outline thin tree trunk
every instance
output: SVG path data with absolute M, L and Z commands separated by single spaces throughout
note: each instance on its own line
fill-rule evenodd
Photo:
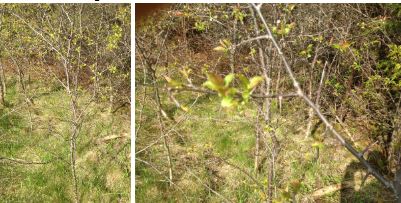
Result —
M 267 65 L 267 58 L 265 59 L 266 54 L 262 48 L 262 42 L 259 40 L 257 40 L 258 45 L 259 58 L 263 74 L 264 80 L 264 84 L 263 93 L 266 95 L 270 94 L 270 89 L 271 83 L 269 75 L 270 74 L 270 70 Z M 273 199 L 273 190 L 274 170 L 274 163 L 274 159 L 271 159 L 270 164 L 268 179 L 268 186 L 267 188 L 268 202 L 272 203 Z M 265 125 L 269 125 L 270 121 L 270 99 L 266 97 L 261 107 L 260 112 L 263 116 Z M 254 29 L 258 36 L 260 33 L 258 27 L 258 25 L 254 11 L 250 9 L 251 12 L 253 17 Z M 275 137 L 274 139 L 272 134 L 270 136 L 273 142 L 272 141 L 272 146 L 273 152 L 276 147 Z
M 275 161 L 273 153 L 272 152 L 272 157 L 271 157 L 269 170 L 268 179 L 268 195 L 269 199 L 268 202 L 271 203 L 273 202 L 273 191 L 274 187 L 273 182 L 275 178 L 275 172 L 274 174 L 275 166 Z
M 324 85 L 323 81 L 324 82 L 325 75 L 327 64 L 328 62 L 326 61 L 324 65 L 324 66 L 321 77 L 319 85 L 317 92 L 315 103 L 318 108 L 320 105 L 320 98 L 322 89 Z
M 4 94 L 4 96 L 6 95 L 7 91 L 6 83 L 7 79 L 5 73 L 4 68 L 0 63 L 1 74 L 0 72 L 2 79 L 1 83 Z
M 3 107 L 5 104 L 6 87 L 6 80 L 4 72 L 4 69 L 0 60 L 0 78 L 1 82 L 0 95 L 0 101 Z M 0 12 L 0 28 L 2 24 L 2 19 L 1 21 L 3 14 L 3 12 Z M 1 61 L 1 57 L 0 59 Z
M 67 79 L 67 92 L 70 98 L 71 114 L 72 112 L 71 118 L 72 124 L 71 124 L 70 147 L 70 158 L 71 158 L 70 162 L 73 181 L 74 199 L 76 203 L 80 202 L 79 201 L 78 180 L 76 169 L 77 150 L 76 146 L 77 140 L 77 138 L 79 134 L 79 131 L 81 123 L 80 115 L 78 105 L 77 89 L 78 85 L 78 81 L 76 80 L 78 76 L 77 74 L 74 75 L 75 79 L 70 80 L 69 76 Z M 65 68 L 65 72 L 69 73 L 71 70 L 68 69 L 72 68 L 66 63 L 64 64 Z
M 76 140 L 77 128 L 74 126 L 72 130 L 73 131 L 70 138 L 70 160 L 71 168 L 73 179 L 74 198 L 74 199 L 76 203 L 79 202 L 78 190 L 78 186 L 77 184 L 78 180 L 76 170 Z
M 110 76 L 109 77 L 109 86 L 110 90 L 109 95 L 110 93 L 109 100 L 109 113 L 112 113 L 113 111 L 114 96 L 113 94 L 114 88 L 113 90 L 112 80 Z
M 324 84 L 323 83 L 325 75 L 327 65 L 327 61 L 326 61 L 324 66 L 323 69 L 319 85 L 316 95 L 315 103 L 317 107 L 319 107 L 321 91 Z M 311 128 L 313 120 L 314 114 L 313 110 L 311 107 L 309 110 L 309 120 L 307 128 L 307 137 L 311 135 Z
M 152 68 L 152 64 L 150 64 L 138 43 L 137 42 L 138 50 L 140 51 L 143 58 L 143 63 L 150 73 L 151 78 L 152 80 L 154 91 L 154 95 L 157 106 L 157 117 L 158 117 L 161 136 L 163 137 L 163 144 L 167 154 L 166 158 L 168 163 L 169 179 L 170 186 L 172 186 L 173 182 L 173 172 L 171 154 L 168 141 L 166 136 L 164 136 L 165 131 L 164 126 L 163 120 L 162 119 L 163 115 L 163 111 L 160 98 L 159 89 L 156 84 L 156 70 Z
M 72 130 L 70 139 L 70 144 L 71 162 L 71 166 L 73 179 L 74 189 L 75 202 L 79 202 L 78 180 L 78 179 L 76 171 L 77 148 L 76 149 L 77 138 L 79 134 L 80 126 L 80 120 L 78 110 L 78 106 L 77 101 L 78 99 L 76 95 L 76 91 L 74 91 L 70 96 L 71 100 L 71 104 L 72 118 L 73 122 L 71 128 Z
M 254 168 L 256 176 L 258 174 L 259 166 L 260 148 L 260 134 L 262 133 L 261 130 L 259 120 L 259 111 L 256 120 L 256 124 L 255 129 L 256 127 L 255 136 L 255 153 Z
M 319 48 L 319 46 L 316 46 L 315 51 L 315 55 L 313 58 L 312 64 L 310 69 L 309 88 L 309 98 L 312 98 L 313 84 L 312 85 L 313 77 L 313 70 L 315 67 L 317 60 Z M 306 127 L 306 137 L 307 137 L 311 136 L 313 119 L 313 109 L 311 108 L 309 108 L 308 113 L 308 119 L 309 119 L 308 123 Z M 322 75 L 323 77 L 324 75 L 324 69 Z
M 260 141 L 260 134 L 258 130 L 256 132 L 256 137 L 255 152 L 255 157 L 254 166 L 255 174 L 258 174 L 259 163 L 260 149 L 259 151 Z
M 163 108 L 162 110 L 161 103 L 159 93 L 159 91 L 155 84 L 157 83 L 153 83 L 154 85 L 155 93 L 155 97 L 158 108 L 157 113 L 158 118 L 159 122 L 160 132 L 163 137 L 163 144 L 165 149 L 167 153 L 167 157 L 168 167 L 169 172 L 170 186 L 172 186 L 173 175 L 172 162 L 171 158 L 171 154 L 168 141 L 166 136 L 163 136 L 164 135 L 165 131 L 164 128 L 164 124 L 162 120 L 162 114 Z M 155 81 L 155 73 L 153 72 L 152 76 L 154 80 L 152 81 Z
M 32 99 L 29 96 L 27 92 L 26 85 L 24 79 L 24 73 L 22 69 L 21 68 L 18 63 L 12 55 L 11 59 L 13 62 L 17 70 L 18 76 L 18 80 L 20 84 L 22 90 L 26 100 L 29 104 L 34 104 Z
M 70 146 L 70 163 L 72 176 L 73 188 L 74 199 L 75 203 L 79 202 L 78 179 L 76 171 L 76 167 L 77 151 L 76 147 L 77 137 L 79 133 L 79 117 L 77 100 L 78 100 L 76 92 L 77 81 L 75 80 L 71 80 L 70 77 L 70 68 L 71 68 L 65 60 L 64 65 L 64 70 L 66 74 L 66 79 L 67 83 L 66 90 L 67 93 L 70 98 L 71 118 L 72 123 L 71 123 Z M 67 51 L 67 59 L 69 56 L 69 51 Z M 75 87 L 73 86 L 71 85 L 75 85 Z
M 96 54 L 95 57 L 94 69 L 91 68 L 92 71 L 94 75 L 93 88 L 93 95 L 96 99 L 97 97 L 97 93 L 99 88 L 98 85 L 99 87 L 98 80 L 99 80 L 98 73 L 98 55 Z M 95 53 L 97 53 L 98 53 L 98 44 L 96 44 Z
M 67 92 L 70 98 L 71 112 L 72 113 L 71 117 L 72 123 L 71 127 L 70 144 L 70 162 L 73 181 L 74 199 L 76 203 L 80 202 L 79 201 L 78 180 L 76 169 L 77 150 L 76 145 L 77 141 L 77 137 L 79 133 L 79 122 L 80 124 L 79 118 L 78 107 L 77 100 L 78 100 L 76 92 L 77 89 L 73 87 L 71 89 L 71 84 L 75 85 L 76 88 L 77 84 L 77 80 L 70 80 L 69 76 L 67 79 Z M 70 72 L 68 64 L 65 64 L 65 72 Z M 74 83 L 70 83 L 71 81 Z
M 70 147 L 70 156 L 71 160 L 70 161 L 73 185 L 75 203 L 79 203 L 78 179 L 76 171 L 77 148 L 76 150 L 77 137 L 79 133 L 79 119 L 78 106 L 77 89 L 78 83 L 77 78 L 78 76 L 76 71 L 74 76 L 73 73 L 73 68 L 69 63 L 71 55 L 71 50 L 73 50 L 72 43 L 71 44 L 72 37 L 72 33 L 71 31 L 69 40 L 67 42 L 66 61 L 65 59 L 63 63 L 66 82 L 66 91 L 70 98 L 71 118 L 72 123 L 71 124 Z M 65 14 L 68 16 L 68 13 Z
M 1 71 L 0 76 L 0 80 L 1 84 L 0 89 L 0 101 L 3 107 L 5 104 L 5 81 L 4 83 L 5 79 L 3 76 L 5 75 L 1 74 L 1 73 L 5 73 L 3 71 L 3 67 L 0 61 L 0 71 Z
M 230 63 L 231 73 L 234 73 L 235 71 L 235 49 L 230 49 Z M 237 19 L 235 19 L 234 22 L 233 28 L 232 43 L 235 44 L 236 44 L 236 41 Z

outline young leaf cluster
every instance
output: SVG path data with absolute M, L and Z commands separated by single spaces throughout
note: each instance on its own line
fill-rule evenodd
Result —
M 223 107 L 230 108 L 235 107 L 239 105 L 243 105 L 247 103 L 252 93 L 258 85 L 263 81 L 263 77 L 259 76 L 256 76 L 249 79 L 241 74 L 236 74 L 232 73 L 227 75 L 223 78 L 217 74 L 211 73 L 207 73 L 208 80 L 202 85 L 214 91 L 216 91 L 221 99 L 221 106 Z M 238 78 L 238 86 L 234 86 L 232 85 L 235 78 Z

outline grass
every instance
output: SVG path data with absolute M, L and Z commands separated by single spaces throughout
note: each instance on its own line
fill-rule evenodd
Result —
M 256 114 L 254 106 L 250 104 L 242 111 L 229 111 L 219 108 L 219 98 L 203 96 L 198 98 L 197 103 L 186 113 L 179 109 L 169 100 L 163 100 L 163 106 L 176 122 L 188 115 L 188 118 L 178 124 L 168 119 L 164 120 L 167 129 L 174 125 L 175 131 L 168 136 L 173 162 L 173 180 L 175 185 L 169 187 L 167 181 L 167 170 L 166 153 L 161 142 L 137 155 L 138 158 L 149 162 L 152 166 L 136 161 L 136 202 L 220 202 L 223 200 L 205 187 L 207 185 L 234 202 L 260 202 L 266 200 L 265 194 L 245 175 L 231 166 L 215 160 L 213 156 L 221 157 L 242 168 L 257 178 L 260 183 L 267 186 L 268 161 L 264 162 L 260 173 L 256 175 L 253 169 L 254 161 L 255 139 L 254 118 Z M 276 200 L 289 201 L 282 198 L 285 193 L 290 191 L 291 181 L 300 180 L 300 190 L 295 196 L 298 202 L 339 202 L 343 193 L 338 189 L 318 197 L 313 196 L 315 191 L 335 186 L 342 183 L 347 166 L 355 160 L 331 135 L 324 135 L 324 126 L 319 126 L 314 135 L 323 138 L 324 147 L 320 150 L 319 159 L 315 160 L 315 150 L 311 144 L 316 141 L 314 137 L 305 138 L 304 129 L 308 121 L 302 119 L 306 112 L 299 110 L 308 108 L 303 104 L 296 106 L 296 101 L 283 102 L 280 116 L 277 103 L 273 102 L 272 125 L 280 142 L 281 151 L 276 161 L 276 178 L 274 182 L 276 189 Z M 160 137 L 160 131 L 156 117 L 154 106 L 150 97 L 144 103 L 137 98 L 142 98 L 143 91 L 136 89 L 136 110 L 141 109 L 143 104 L 141 128 L 136 138 L 136 150 L 140 150 Z M 388 195 L 374 178 L 370 178 L 369 182 L 362 188 L 347 194 L 350 201 L 355 202 L 366 202 L 382 200 Z M 190 97 L 177 94 L 176 98 L 184 105 L 190 107 L 197 95 Z M 137 127 L 138 127 L 139 111 L 136 112 Z M 193 177 L 191 173 L 197 175 L 202 182 Z M 271 138 L 265 138 L 269 145 Z M 169 98 L 162 93 L 161 98 Z M 269 156 L 267 151 L 263 156 Z M 149 87 L 148 94 L 152 91 Z
M 203 183 L 213 186 L 215 177 L 210 177 L 210 171 L 213 170 L 213 163 L 209 163 L 208 150 L 212 148 L 211 154 L 228 159 L 231 162 L 246 168 L 252 169 L 254 160 L 250 159 L 252 147 L 254 146 L 254 139 L 252 125 L 248 122 L 241 122 L 241 116 L 233 112 L 229 112 L 219 109 L 217 98 L 200 98 L 194 108 L 189 111 L 189 118 L 176 128 L 184 138 L 175 135 L 170 137 L 171 140 L 177 140 L 184 139 L 183 144 L 173 143 L 172 149 L 176 155 L 174 162 L 176 168 L 181 168 L 183 164 L 182 159 L 177 157 L 186 154 L 185 158 L 190 159 L 188 162 L 199 162 L 204 164 L 196 166 L 195 170 L 191 169 L 191 172 L 199 176 L 203 180 L 207 180 Z M 136 191 L 136 201 L 141 202 L 156 202 L 183 201 L 184 197 L 192 201 L 198 201 L 219 202 L 222 201 L 202 185 L 203 184 L 187 172 L 177 171 L 177 185 L 188 188 L 183 195 L 177 188 L 172 192 L 165 182 L 157 181 L 165 178 L 150 167 L 137 161 L 136 170 L 136 176 L 137 180 Z M 147 118 L 152 117 L 152 112 L 148 105 L 144 107 L 145 120 L 143 129 L 137 138 L 137 149 L 140 149 L 142 140 L 153 136 L 157 128 L 154 128 L 155 122 L 148 122 Z M 241 177 L 239 182 L 236 186 L 238 190 L 231 195 L 237 196 L 239 202 L 245 202 L 254 196 L 254 187 L 248 185 L 249 181 L 245 177 Z M 163 153 L 163 148 L 158 147 L 145 154 L 151 159 L 163 158 L 156 154 Z M 218 182 L 216 187 L 231 193 L 231 183 L 226 184 Z M 170 110 L 178 121 L 183 116 L 183 112 L 179 110 Z M 221 170 L 219 173 L 227 175 L 227 173 L 238 175 L 234 168 L 230 168 L 226 171 Z M 193 100 L 188 100 L 185 105 L 189 107 Z M 147 134 L 146 131 L 150 133 L 149 137 L 139 137 L 142 135 Z M 173 106 L 169 106 L 165 108 L 176 108 Z M 162 195 L 154 195 L 159 193 L 162 192 Z M 137 110 L 142 106 L 138 105 Z M 163 171 L 163 167 L 159 167 Z
M 49 162 L 48 164 L 29 165 L 6 162 L 0 162 L 0 195 L 3 202 L 72 202 L 72 188 L 68 138 L 70 126 L 65 120 L 70 114 L 67 94 L 62 89 L 55 86 L 51 88 L 37 80 L 30 85 L 31 94 L 34 95 L 34 105 L 28 106 L 15 79 L 8 77 L 6 99 L 8 105 L 0 109 L 0 156 L 9 157 L 32 161 Z M 129 202 L 130 180 L 129 139 L 125 137 L 105 142 L 101 141 L 103 137 L 113 134 L 121 135 L 125 134 L 129 135 L 130 122 L 128 113 L 110 115 L 107 111 L 103 111 L 108 105 L 94 102 L 88 108 L 89 113 L 83 125 L 77 141 L 77 170 L 80 198 L 83 202 L 94 201 L 118 201 Z M 82 92 L 80 103 L 85 103 L 90 95 Z

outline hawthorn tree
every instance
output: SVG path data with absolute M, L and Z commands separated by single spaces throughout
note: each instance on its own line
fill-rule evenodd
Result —
M 71 185 L 74 202 L 81 202 L 84 195 L 82 191 L 82 177 L 77 164 L 79 156 L 79 148 L 85 144 L 80 141 L 82 136 L 86 136 L 83 129 L 91 125 L 89 118 L 96 113 L 93 105 L 99 102 L 109 104 L 110 117 L 123 107 L 130 103 L 129 97 L 130 61 L 130 6 L 123 4 L 102 4 L 97 5 L 75 4 L 7 4 L 0 7 L 1 30 L 0 35 L 1 43 L 1 59 L 11 61 L 18 77 L 21 92 L 30 105 L 34 105 L 33 98 L 34 94 L 30 92 L 30 78 L 29 74 L 33 74 L 37 77 L 47 78 L 48 86 L 54 85 L 63 88 L 69 105 L 61 107 L 68 109 L 68 113 L 57 119 L 58 122 L 66 123 L 69 128 L 63 138 L 69 146 L 69 165 L 71 172 Z M 4 105 L 4 92 L 5 86 L 2 85 L 1 98 Z M 1 74 L 1 81 L 4 81 L 3 74 Z M 61 131 L 65 129 L 55 129 Z

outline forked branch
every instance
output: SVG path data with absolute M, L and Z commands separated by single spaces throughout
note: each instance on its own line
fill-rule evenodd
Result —
M 343 136 L 338 133 L 327 119 L 321 112 L 315 103 L 310 100 L 307 95 L 305 95 L 294 75 L 292 70 L 288 63 L 286 58 L 283 53 L 280 47 L 272 34 L 270 29 L 263 16 L 261 10 L 261 4 L 257 5 L 252 3 L 252 6 L 255 10 L 263 24 L 267 32 L 267 34 L 271 40 L 280 57 L 289 76 L 298 95 L 314 110 L 316 114 L 320 119 L 326 126 L 329 131 L 335 136 L 346 149 L 350 152 L 366 167 L 367 171 L 373 175 L 377 179 L 387 188 L 393 191 L 397 199 L 399 199 L 400 194 L 398 194 L 395 186 L 393 182 L 384 177 L 384 175 L 380 173 L 362 156 L 360 154 L 353 146 L 346 141 Z

